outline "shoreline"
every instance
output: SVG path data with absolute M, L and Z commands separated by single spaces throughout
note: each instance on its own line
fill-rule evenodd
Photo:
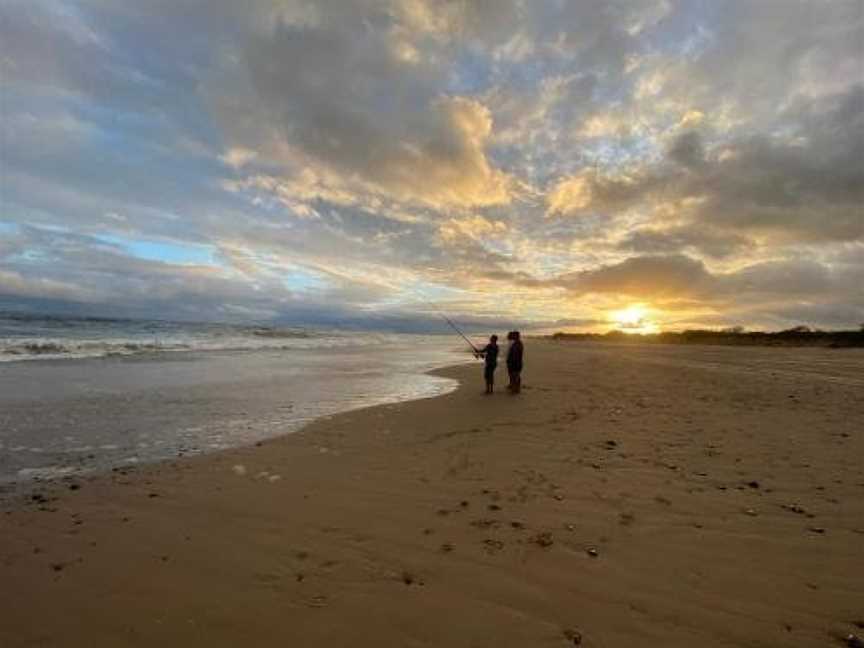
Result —
M 468 360 L 445 349 L 436 355 L 424 350 L 419 358 L 406 357 L 404 350 L 384 361 L 381 354 L 354 351 L 348 355 L 306 352 L 299 358 L 281 353 L 218 353 L 194 357 L 91 359 L 23 363 L 0 374 L 0 455 L 0 492 L 29 481 L 103 473 L 114 467 L 128 467 L 196 455 L 207 455 L 292 433 L 320 417 L 372 405 L 407 401 L 420 396 L 435 395 L 455 389 L 457 385 L 431 375 L 430 370 L 459 364 Z
M 433 372 L 461 380 L 458 389 L 445 395 L 345 412 L 315 420 L 300 431 L 255 445 L 81 480 L 76 490 L 60 484 L 0 515 L 0 606 L 9 616 L 0 627 L 0 645 L 165 646 L 567 646 L 579 632 L 585 646 L 725 646 L 828 645 L 856 629 L 863 592 L 853 573 L 864 557 L 864 476 L 856 462 L 864 443 L 855 425 L 862 404 L 842 367 L 835 381 L 820 380 L 802 368 L 767 380 L 732 350 L 733 369 L 717 372 L 696 350 L 681 348 L 675 358 L 636 358 L 621 348 L 591 352 L 533 341 L 528 349 L 525 392 L 483 397 L 480 371 L 470 364 L 452 366 Z M 794 361 L 793 349 L 779 360 Z
M 80 485 L 86 481 L 104 480 L 111 477 L 112 473 L 141 474 L 150 469 L 159 472 L 160 467 L 169 468 L 183 468 L 184 464 L 211 459 L 241 451 L 246 451 L 291 437 L 307 434 L 310 427 L 344 415 L 362 411 L 408 404 L 418 401 L 442 398 L 462 387 L 459 378 L 446 375 L 451 371 L 455 371 L 469 364 L 466 362 L 443 365 L 421 373 L 425 375 L 444 378 L 455 381 L 452 390 L 439 393 L 374 404 L 362 405 L 318 416 L 299 424 L 299 427 L 259 441 L 203 452 L 130 463 L 118 466 L 95 468 L 78 472 L 60 474 L 56 476 L 23 478 L 6 482 L 0 481 L 0 508 L 5 504 L 14 503 L 17 497 L 27 499 L 37 490 L 55 486 L 60 490 L 68 489 L 70 484 Z

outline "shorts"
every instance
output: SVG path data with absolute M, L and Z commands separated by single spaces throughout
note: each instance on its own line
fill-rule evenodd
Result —
M 484 376 L 486 383 L 490 383 L 494 382 L 494 374 L 496 369 L 496 365 L 487 365 L 484 369 Z

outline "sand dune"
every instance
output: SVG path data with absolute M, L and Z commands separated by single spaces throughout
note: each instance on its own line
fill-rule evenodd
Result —
M 256 447 L 42 488 L 34 497 L 5 501 L 0 530 L 0 646 L 170 646 L 533 647 L 579 645 L 599 648 L 840 646 L 848 633 L 863 635 L 864 589 L 863 352 L 849 350 L 602 346 L 530 341 L 522 396 L 482 396 L 480 367 L 455 367 L 444 372 L 464 381 L 459 391 L 439 398 L 357 411 L 319 421 L 302 432 Z

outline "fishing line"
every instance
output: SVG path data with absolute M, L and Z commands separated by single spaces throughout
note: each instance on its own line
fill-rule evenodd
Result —
M 479 354 L 480 351 L 455 323 L 434 304 L 414 290 L 409 288 L 403 289 L 410 293 L 434 311 L 438 315 L 467 343 L 475 354 Z

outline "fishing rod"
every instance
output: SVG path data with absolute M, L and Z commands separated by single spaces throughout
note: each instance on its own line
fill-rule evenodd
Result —
M 452 320 L 445 315 L 439 311 L 438 313 L 471 347 L 475 354 L 479 354 L 480 352 L 471 341 L 455 324 Z
M 438 315 L 461 337 L 466 341 L 474 353 L 479 355 L 480 351 L 453 321 L 448 317 L 433 303 L 415 290 L 407 289 L 411 294 L 429 307 Z

